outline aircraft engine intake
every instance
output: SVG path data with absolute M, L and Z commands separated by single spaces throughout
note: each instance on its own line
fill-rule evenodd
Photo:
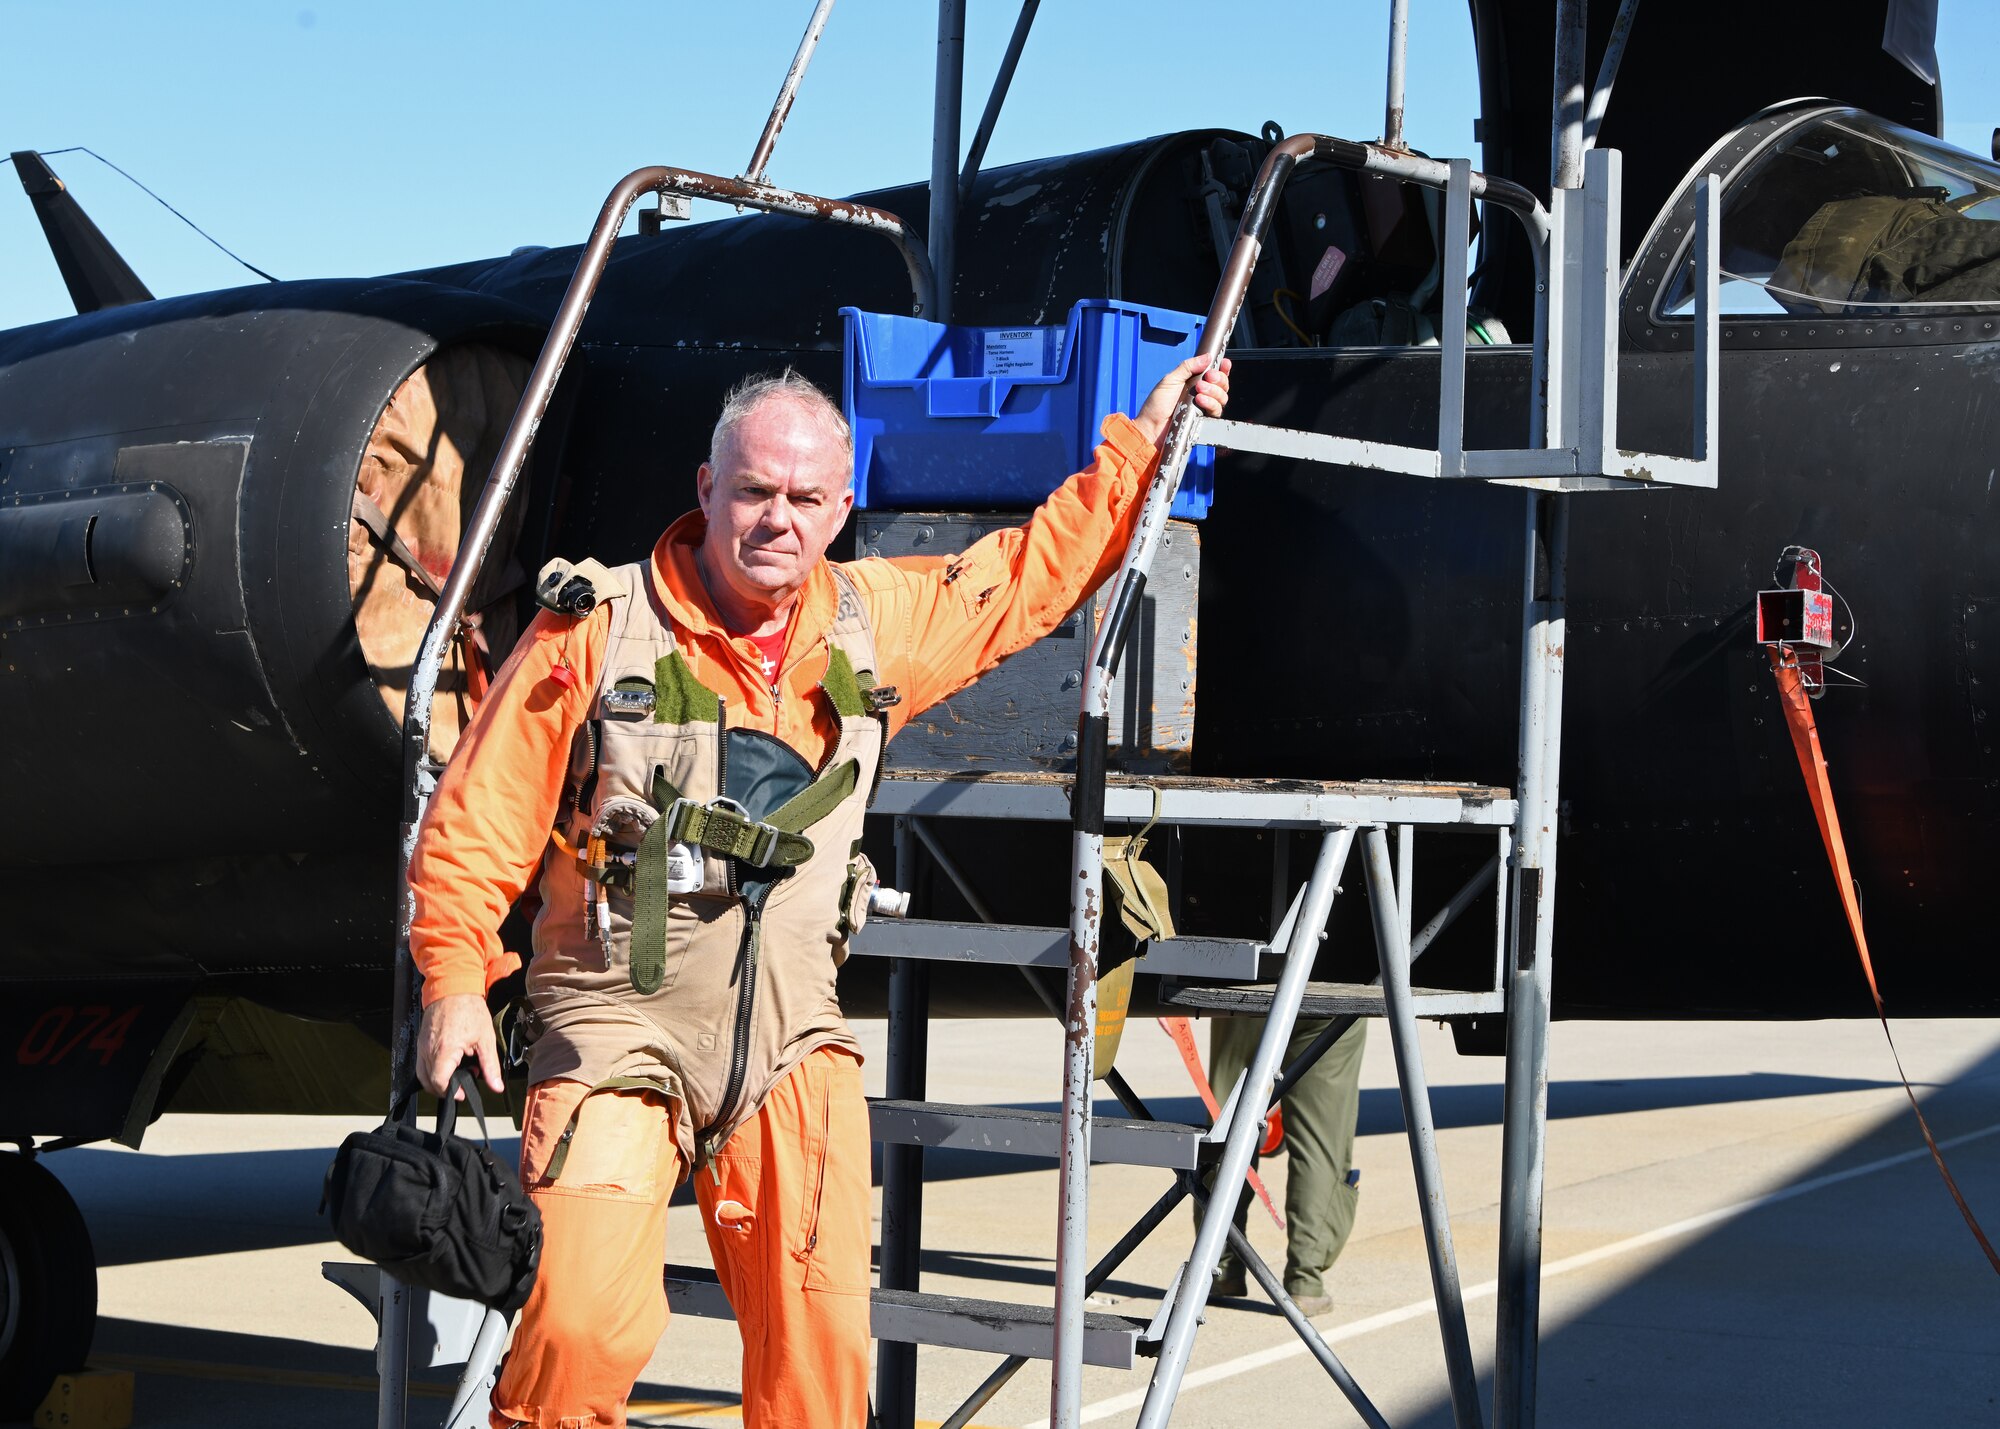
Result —
M 503 300 L 403 280 L 284 283 L 127 306 L 0 335 L 0 726 L 19 732 L 0 758 L 0 847 L 11 867 L 281 852 L 295 856 L 382 842 L 396 811 L 396 728 L 411 661 L 462 528 L 513 409 L 539 335 L 535 321 Z M 505 558 L 473 598 L 495 666 L 515 635 Z M 469 678 L 459 653 L 438 710 L 440 754 L 456 738 Z M 75 837 L 82 808 L 105 836 Z

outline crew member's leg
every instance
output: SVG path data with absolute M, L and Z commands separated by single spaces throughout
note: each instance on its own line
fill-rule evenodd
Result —
M 1350 1235 L 1358 1206 L 1358 1186 L 1350 1178 L 1358 1102 L 1358 1084 L 1367 1023 L 1361 1019 L 1342 1036 L 1283 1098 L 1284 1150 L 1288 1157 L 1286 1194 L 1287 1252 L 1283 1281 L 1287 1293 L 1307 1303 L 1308 1313 L 1322 1313 L 1326 1296 L 1321 1276 L 1334 1264 Z M 1253 1056 L 1265 1024 L 1261 1018 L 1214 1018 L 1210 1036 L 1211 1084 L 1219 1100 L 1225 1098 Z M 1217 1267 L 1214 1294 L 1229 1296 L 1245 1294 L 1247 1273 L 1233 1251 L 1225 1249 Z M 1327 1025 L 1326 1020 L 1299 1018 L 1282 1061 L 1287 1063 L 1304 1051 Z M 1235 1208 L 1235 1225 L 1243 1230 L 1252 1193 L 1245 1186 Z
M 1297 1300 L 1325 1297 L 1321 1276 L 1338 1258 L 1352 1230 L 1358 1204 L 1358 1185 L 1349 1183 L 1358 1108 L 1358 1084 L 1368 1022 L 1358 1020 L 1283 1097 L 1284 1149 L 1288 1158 L 1285 1214 L 1288 1227 L 1284 1289 Z M 1295 1031 L 1287 1057 L 1299 1055 L 1326 1024 L 1301 1022 Z
M 709 1168 L 695 1173 L 694 1182 L 717 1272 L 736 1314 L 743 1339 L 742 1399 L 745 1429 L 863 1429 L 867 1415 L 870 1255 L 870 1135 L 858 1060 L 844 1050 L 828 1047 L 814 1052 L 775 1087 L 756 1116 L 735 1133 Z
M 521 1176 L 543 1217 L 544 1239 L 537 1280 L 525 1306 L 494 1394 L 493 1429 L 593 1429 L 626 1424 L 626 1402 L 667 1321 L 662 1277 L 667 1206 L 680 1169 L 669 1101 L 649 1091 L 605 1091 L 586 1098 L 586 1083 L 554 1079 L 531 1087 L 523 1122 Z M 550 1161 L 575 1111 L 578 1116 L 555 1178 L 549 1178 Z
M 1208 1070 L 1211 1088 L 1219 1105 L 1226 1101 L 1240 1076 L 1246 1071 L 1266 1023 L 1259 1017 L 1218 1017 L 1210 1019 L 1210 1064 Z M 1212 1294 L 1225 1297 L 1240 1297 L 1247 1292 L 1247 1271 L 1234 1250 L 1225 1244 L 1215 1273 Z M 1232 1217 L 1239 1232 L 1247 1228 L 1247 1210 L 1253 1194 L 1246 1184 L 1241 1190 Z M 1253 1156 L 1252 1167 L 1258 1162 Z

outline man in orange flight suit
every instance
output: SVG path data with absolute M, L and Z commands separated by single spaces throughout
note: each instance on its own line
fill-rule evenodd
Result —
M 1227 400 L 1227 361 L 1202 374 L 1193 359 L 1164 378 L 1135 418 L 1109 417 L 1091 467 L 1065 481 L 1023 527 L 992 533 L 958 558 L 828 562 L 823 554 L 851 511 L 852 440 L 838 407 L 792 372 L 732 392 L 696 480 L 700 510 L 679 518 L 587 617 L 540 613 L 495 680 L 438 785 L 412 861 L 412 952 L 424 979 L 418 1075 L 436 1093 L 467 1056 L 499 1091 L 499 1062 L 485 992 L 518 964 L 496 935 L 501 920 L 541 869 L 544 903 L 528 977 L 533 1043 L 520 1171 L 545 1220 L 541 1268 L 495 1392 L 492 1425 L 560 1429 L 624 1425 L 626 1401 L 667 1320 L 661 1273 L 669 1193 L 692 1173 L 714 1259 L 742 1329 L 745 1424 L 861 1429 L 867 1415 L 870 1141 L 856 1048 L 831 990 L 846 931 L 826 906 L 844 898 L 837 842 L 856 836 L 881 739 L 1060 624 L 1118 567 L 1175 401 L 1191 381 L 1201 410 L 1218 416 Z M 682 793 L 732 761 L 798 765 L 795 784 L 846 772 L 839 808 L 789 843 L 773 830 L 747 864 L 735 839 L 784 811 L 720 818 Z M 641 795 L 623 806 L 661 824 L 708 877 L 702 895 L 684 896 L 688 864 L 659 863 L 685 882 L 646 911 L 646 841 L 627 857 L 622 905 L 617 865 L 577 857 L 594 830 L 618 841 L 608 783 Z M 646 703 L 638 725 L 606 717 L 612 685 Z M 853 703 L 857 672 L 886 720 L 885 733 Z M 714 999 L 741 982 L 759 990 L 755 1008 Z M 621 773 L 616 737 L 640 742 L 635 772 Z M 715 808 L 743 809 L 717 784 L 704 795 Z

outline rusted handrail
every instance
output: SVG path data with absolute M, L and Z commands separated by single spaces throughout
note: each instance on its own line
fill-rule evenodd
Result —
M 761 182 L 777 138 L 787 119 L 812 54 L 827 23 L 834 0 L 818 0 L 764 127 L 743 177 L 752 182 Z

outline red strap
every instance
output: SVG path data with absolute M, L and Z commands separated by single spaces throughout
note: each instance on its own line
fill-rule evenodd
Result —
M 1259 1156 L 1274 1156 L 1282 1146 L 1284 1138 L 1284 1125 L 1281 1107 L 1273 1107 L 1267 1119 L 1267 1126 L 1265 1138 L 1259 1149 Z
M 1190 1019 L 1183 1017 L 1156 1019 L 1176 1045 L 1188 1072 L 1209 1113 L 1212 1123 L 1220 1116 L 1220 1109 L 1205 1071 L 1195 1042 Z M 1285 1230 L 1286 1224 L 1254 1166 L 1247 1171 L 1247 1179 L 1278 1227 Z
M 467 683 L 466 692 L 469 703 L 476 707 L 485 697 L 490 683 L 485 662 L 485 643 L 482 630 L 475 620 L 468 618 L 459 630 L 459 639 Z
M 1978 1223 L 1949 1170 L 1904 1071 L 1891 1034 L 1864 933 L 1860 906 L 1846 853 L 1813 712 L 1797 668 L 1788 652 L 1773 646 L 1771 656 L 1782 705 L 1818 824 L 1842 900 L 1850 931 L 1899 1075 L 1931 1154 L 1954 1202 L 1996 1273 L 2000 1273 L 2000 1256 Z

